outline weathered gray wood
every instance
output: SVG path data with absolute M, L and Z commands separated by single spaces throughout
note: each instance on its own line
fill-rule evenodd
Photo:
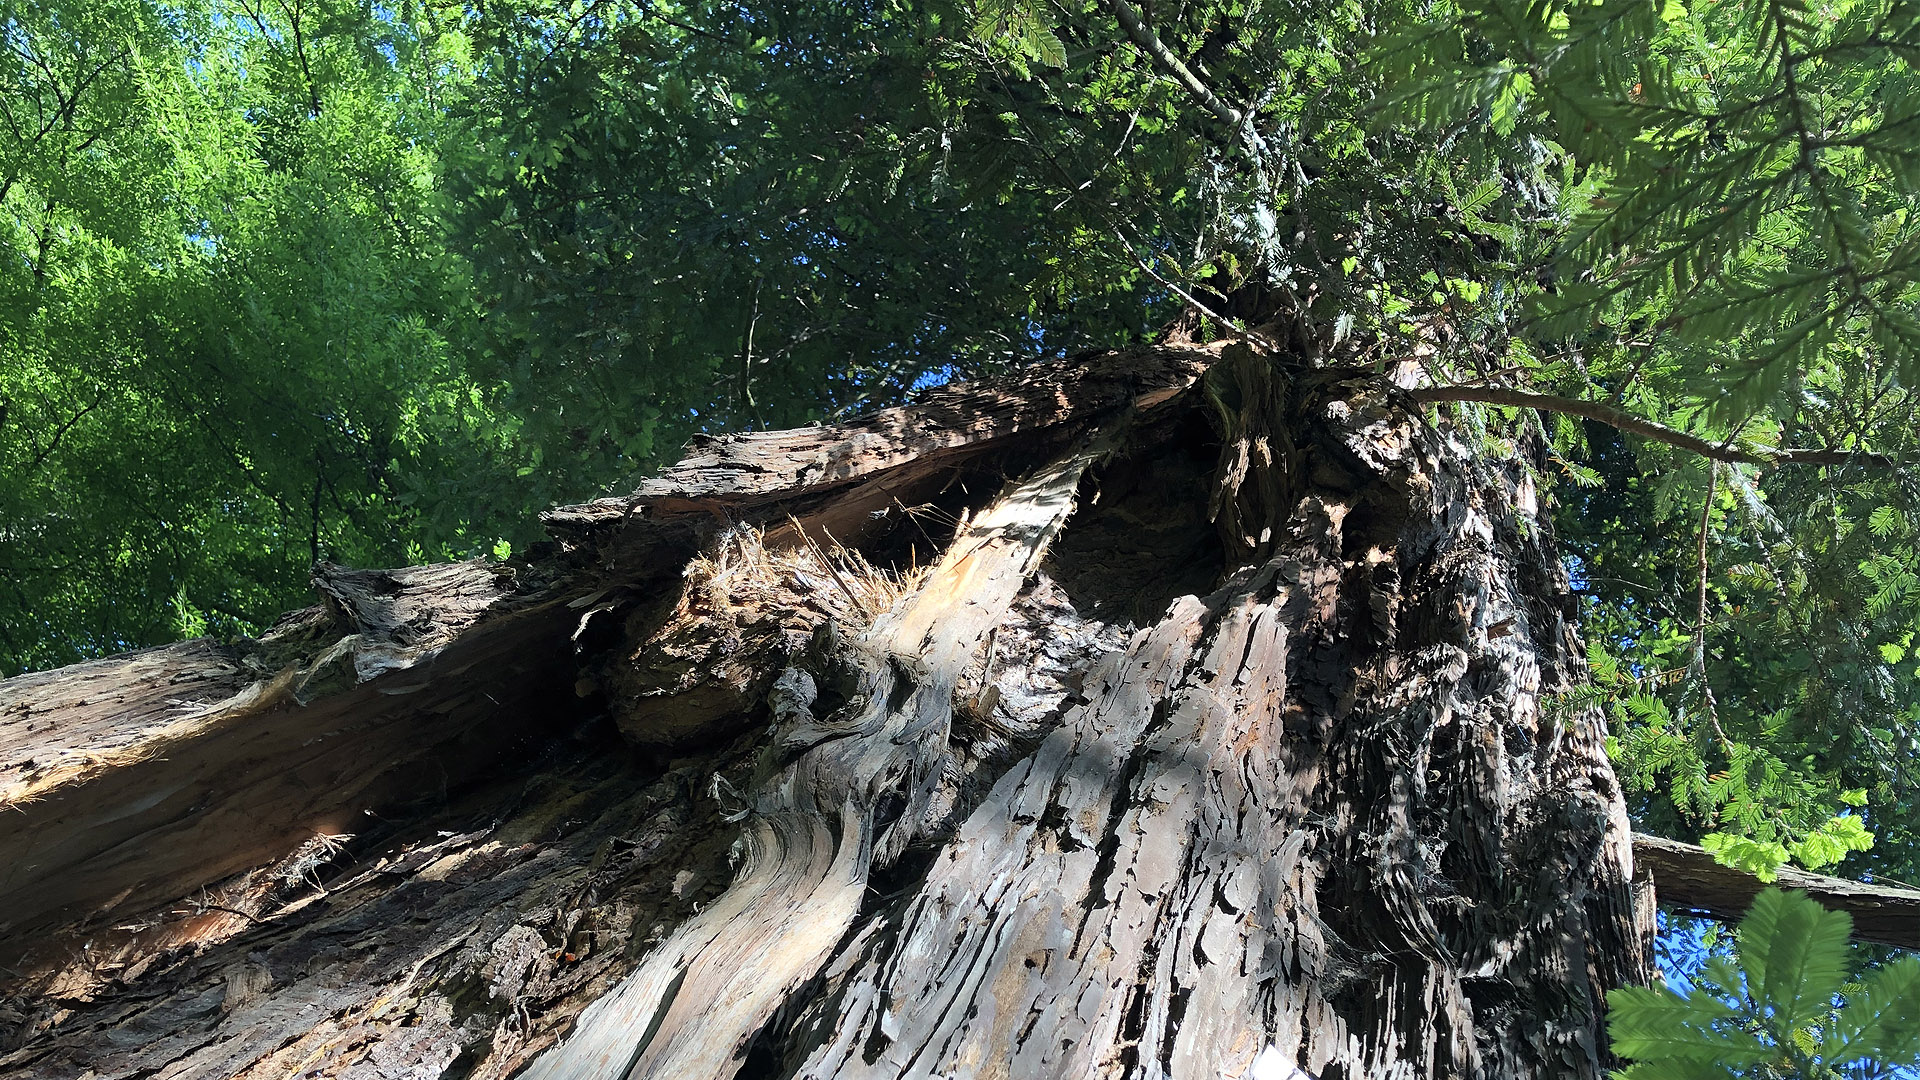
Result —
M 25 954 L 60 944 L 52 929 L 64 923 L 79 930 L 111 906 L 122 921 L 249 866 L 270 861 L 315 835 L 354 834 L 362 808 L 407 802 L 483 767 L 521 734 L 512 713 L 552 690 L 556 667 L 567 659 L 561 619 L 536 611 L 486 618 L 512 591 L 502 570 L 468 563 L 386 572 L 323 570 L 316 578 L 328 606 L 291 619 L 260 643 L 232 648 L 194 642 L 0 682 L 0 761 L 11 767 L 0 789 L 0 963 L 18 964 Z
M 314 835 L 354 832 L 354 817 L 462 781 L 572 704 L 556 687 L 594 688 L 572 669 L 573 636 L 594 615 L 618 622 L 668 595 L 693 552 L 733 523 L 769 515 L 854 542 L 867 531 L 875 505 L 886 507 L 974 455 L 1060 443 L 1102 415 L 1165 403 L 1196 377 L 1210 350 L 1186 347 L 1141 350 L 940 392 L 921 406 L 891 410 L 843 426 L 715 439 L 631 497 L 558 510 L 548 517 L 562 548 L 507 568 L 480 561 L 384 571 L 321 567 L 314 578 L 323 606 L 291 616 L 261 641 L 230 648 L 190 643 L 0 682 L 0 965 L 61 942 L 99 918 L 130 919 L 245 867 L 267 862 Z M 672 742 L 670 725 L 657 723 L 657 741 Z
M 785 712 L 770 738 L 753 791 L 745 868 L 728 893 L 680 929 L 614 992 L 587 1011 L 570 1039 L 534 1063 L 526 1080 L 620 1080 L 625 1077 L 732 1075 L 744 1046 L 787 995 L 812 978 L 859 912 L 876 852 L 888 862 L 897 856 L 928 807 L 951 719 L 954 693 L 963 669 L 986 634 L 1000 623 L 1073 509 L 1081 476 L 1111 444 L 1098 440 L 1014 486 L 966 524 L 918 587 L 847 650 L 862 677 L 859 693 L 840 711 L 817 718 L 808 699 Z M 895 823 L 876 820 L 881 799 L 904 787 L 909 798 Z
M 1207 599 L 1184 598 L 1092 673 L 1077 705 L 1033 755 L 1008 770 L 907 897 L 872 911 L 832 962 L 826 989 L 768 1039 L 782 1069 L 807 1077 L 991 1076 L 1240 1076 L 1267 1044 L 1317 1074 L 1348 1076 L 1602 1076 L 1607 1065 L 1598 1030 L 1604 988 L 1646 976 L 1646 925 L 1633 911 L 1626 823 L 1593 717 L 1545 718 L 1541 702 L 1582 675 L 1564 591 L 1539 522 L 1514 511 L 1522 477 L 1476 467 L 1379 391 L 1323 381 L 1278 392 L 1299 432 L 1324 428 L 1271 465 L 1285 473 L 1229 516 L 1232 542 L 1273 551 Z M 1262 508 L 1290 489 L 1286 521 L 1261 523 Z M 1245 476 L 1245 442 L 1231 438 L 1226 468 Z
M 1304 369 L 1247 349 L 1140 350 L 954 395 L 874 424 L 725 441 L 636 496 L 556 513 L 557 551 L 541 553 L 499 597 L 454 588 L 471 617 L 444 639 L 395 599 L 408 575 L 348 581 L 273 670 L 316 671 L 290 717 L 332 716 L 342 741 L 386 745 L 334 703 L 377 700 L 382 732 L 426 731 L 511 683 L 525 694 L 499 713 L 503 731 L 526 723 L 528 765 L 414 811 L 334 852 L 307 831 L 228 879 L 196 882 L 138 923 L 108 922 L 37 957 L 4 986 L 0 1072 L 33 1078 L 500 1076 L 1176 1076 L 1239 1076 L 1265 1047 L 1323 1076 L 1598 1077 L 1604 990 L 1647 977 L 1645 905 L 1635 907 L 1626 821 L 1592 713 L 1542 714 L 1583 677 L 1570 600 L 1524 468 L 1491 466 L 1422 421 L 1402 394 L 1362 373 Z M 925 576 L 887 570 L 885 589 L 779 548 L 866 537 L 842 528 L 965 462 L 995 464 L 1015 480 L 950 502 L 966 519 Z M 639 756 L 536 723 L 577 690 L 604 694 Z M 725 622 L 729 602 L 771 612 L 742 643 L 775 677 L 743 679 L 690 621 Z M 739 552 L 742 578 L 677 606 L 665 589 L 699 547 L 715 558 Z M 1076 440 L 1133 414 L 1115 462 Z M 1232 352 L 1202 392 L 1181 396 L 1201 360 Z M 238 821 L 188 807 L 175 817 L 249 835 Z M 244 726 L 184 746 L 231 748 Z M 735 527 L 765 523 L 760 557 Z M 1215 441 L 1196 436 L 1192 408 L 1215 424 Z M 302 748 L 262 746 L 282 766 Z M 848 601 L 899 592 L 896 607 Z
M 1755 895 L 1769 885 L 1753 874 L 1718 864 L 1711 853 L 1698 846 L 1638 833 L 1633 840 L 1637 865 L 1652 875 L 1658 902 L 1725 921 L 1735 921 L 1745 913 Z M 1920 890 L 1870 884 L 1785 868 L 1779 871 L 1773 887 L 1803 891 L 1829 909 L 1849 912 L 1853 920 L 1853 936 L 1858 940 L 1920 950 Z

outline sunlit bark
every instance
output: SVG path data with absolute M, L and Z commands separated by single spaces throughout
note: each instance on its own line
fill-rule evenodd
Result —
M 634 496 L 554 512 L 554 544 L 512 565 L 321 575 L 329 603 L 246 648 L 195 643 L 0 685 L 0 754 L 11 807 L 0 828 L 7 864 L 8 1074 L 45 1077 L 218 1076 L 1240 1076 L 1266 1047 L 1318 1077 L 1603 1076 L 1603 992 L 1647 977 L 1648 901 L 1633 886 L 1631 840 L 1595 713 L 1574 703 L 1583 672 L 1569 595 L 1527 462 L 1490 460 L 1367 372 L 1311 369 L 1234 345 L 1105 354 L 938 396 L 849 426 L 747 436 L 707 444 Z

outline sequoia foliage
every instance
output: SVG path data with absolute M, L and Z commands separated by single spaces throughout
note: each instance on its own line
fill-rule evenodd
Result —
M 1415 385 L 1491 450 L 1542 454 L 1571 571 L 1585 597 L 1595 679 L 1642 822 L 1764 871 L 1785 863 L 1915 877 L 1920 481 L 1915 474 L 1920 151 L 1920 7 L 1903 0 L 1431 0 L 1237 0 L 1139 5 L 1123 0 L 690 3 L 578 0 L 562 5 L 332 0 L 7 0 L 0 28 L 0 670 L 9 674 L 195 633 L 246 633 L 302 598 L 315 560 L 378 564 L 510 550 L 536 540 L 539 507 L 634 479 L 697 433 L 841 418 L 940 382 L 1153 335 L 1176 316 L 1221 333 L 1273 333 L 1320 362 L 1371 366 Z
M 1655 1077 L 1712 1080 L 1734 1077 L 1876 1077 L 1900 1075 L 1920 1064 L 1920 959 L 1909 956 L 1853 980 L 1846 945 L 1851 919 L 1846 913 L 1825 911 L 1802 895 L 1768 889 L 1759 894 L 1738 929 L 1736 949 L 1713 955 L 1702 967 L 1691 993 L 1682 995 L 1669 988 L 1624 987 L 1609 994 L 1609 1026 L 1614 1050 L 1636 1063 L 1619 1074 L 1625 1080 L 1650 1080 Z

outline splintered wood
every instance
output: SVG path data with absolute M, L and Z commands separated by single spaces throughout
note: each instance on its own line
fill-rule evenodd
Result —
M 1244 1075 L 1263 1050 L 1327 1076 L 1602 1076 L 1607 1064 L 1597 1033 L 1604 988 L 1646 976 L 1646 922 L 1634 909 L 1624 814 L 1591 720 L 1547 716 L 1542 701 L 1573 686 L 1581 671 L 1565 590 L 1537 520 L 1519 521 L 1514 495 L 1526 477 L 1480 467 L 1375 389 L 1317 375 L 1286 391 L 1267 384 L 1228 423 L 1249 430 L 1283 408 L 1311 438 L 1267 441 L 1259 475 L 1246 469 L 1247 440 L 1229 439 L 1216 509 L 1246 560 L 1212 596 L 1177 598 L 1155 624 L 1098 657 L 1052 730 L 981 795 L 898 898 L 878 903 L 857 898 L 871 871 L 906 856 L 933 755 L 948 736 L 954 680 L 976 653 L 1072 504 L 1072 461 L 1038 475 L 963 528 L 924 585 L 845 654 L 861 675 L 860 692 L 827 717 L 792 709 L 767 758 L 753 800 L 749 868 L 725 903 L 687 924 L 533 1076 L 731 1075 L 753 1053 L 760 1069 L 802 1077 Z M 799 868 L 783 880 L 768 868 L 769 852 Z M 873 815 L 894 794 L 891 822 Z
M 595 615 L 615 624 L 675 593 L 688 561 L 735 526 L 800 521 L 851 539 L 916 483 L 940 484 L 985 455 L 1060 446 L 1115 410 L 1162 404 L 1199 375 L 1213 350 L 1182 347 L 1136 350 L 941 390 L 920 406 L 890 410 L 840 426 L 712 440 L 634 496 L 555 510 L 547 520 L 559 543 L 509 567 L 477 561 L 383 571 L 319 566 L 314 581 L 322 606 L 286 616 L 259 642 L 192 642 L 0 682 L 0 964 L 16 968 L 26 953 L 57 955 L 97 938 L 100 925 L 144 925 L 236 871 L 273 865 L 317 833 L 354 832 L 356 815 L 413 810 L 480 776 L 525 741 L 546 739 L 578 722 L 572 691 L 595 692 L 606 669 L 597 655 L 577 660 L 582 632 Z M 736 728 L 764 688 L 752 679 L 745 696 L 720 697 Z M 646 724 L 652 743 L 672 743 L 671 725 Z M 609 679 L 613 691 L 639 696 L 632 680 Z
M 773 740 L 754 791 L 746 868 L 725 895 L 682 927 L 609 996 L 588 1010 L 568 1040 L 536 1061 L 524 1075 L 531 1080 L 614 1080 L 624 1077 L 729 1075 L 742 1048 L 793 990 L 814 976 L 860 911 L 876 846 L 899 848 L 911 837 L 913 824 L 926 812 L 962 669 L 987 631 L 999 623 L 1073 508 L 1079 479 L 1107 444 L 1084 448 L 1011 488 L 962 530 L 917 589 L 851 647 L 865 659 L 863 693 L 823 724 L 806 711 Z M 904 787 L 908 801 L 891 824 L 875 820 L 882 799 Z
M 317 832 L 352 832 L 354 817 L 371 803 L 403 804 L 420 795 L 420 775 L 406 767 L 432 755 L 443 778 L 480 766 L 516 733 L 497 726 L 504 714 L 551 687 L 550 668 L 566 654 L 541 616 L 495 617 L 512 584 L 498 568 L 472 562 L 384 572 L 321 568 L 315 576 L 326 605 L 287 619 L 261 642 L 230 646 L 194 641 L 0 682 L 0 963 L 17 963 L 51 923 L 81 921 L 114 904 L 136 923 L 153 904 L 174 901 L 235 871 L 274 861 Z M 512 677 L 485 688 L 458 678 L 475 666 Z M 435 755 L 433 749 L 491 725 L 492 734 Z
M 934 861 L 916 892 L 852 938 L 835 983 L 784 1032 L 792 1075 L 808 1077 L 999 1076 L 1006 1077 L 1243 1076 L 1264 1048 L 1328 1076 L 1600 1076 L 1598 977 L 1645 965 L 1617 846 L 1594 852 L 1619 809 L 1588 730 L 1563 739 L 1538 711 L 1539 694 L 1571 676 L 1568 629 L 1554 606 L 1527 608 L 1511 563 L 1521 538 L 1474 507 L 1496 477 L 1425 472 L 1439 463 L 1404 417 L 1358 405 L 1340 410 L 1366 455 L 1401 471 L 1396 480 L 1427 493 L 1372 537 L 1349 534 L 1350 503 L 1303 498 L 1270 558 L 1207 599 L 1185 598 L 1093 670 L 1078 704 L 1032 755 L 1012 767 Z M 1398 571 L 1423 599 L 1388 627 L 1363 599 L 1380 562 L 1345 553 L 1382 535 L 1403 542 Z M 1564 816 L 1579 816 L 1587 839 L 1566 854 L 1549 841 Z M 1368 642 L 1421 642 L 1418 665 Z M 1525 626 L 1520 635 L 1487 631 L 1505 618 Z
M 50 840 L 0 832 L 0 852 L 55 843 L 72 873 L 8 866 L 3 898 L 24 898 L 48 940 L 0 1006 L 0 1072 L 38 1080 L 401 1076 L 552 1080 L 760 1077 L 1240 1078 L 1601 1078 L 1604 992 L 1648 977 L 1648 906 L 1635 900 L 1627 826 L 1593 711 L 1567 705 L 1584 676 L 1571 599 L 1524 465 L 1492 465 L 1420 418 L 1399 390 L 1365 373 L 1309 368 L 1240 344 L 1088 356 L 840 426 L 715 440 L 631 497 L 560 509 L 547 519 L 560 543 L 497 578 L 475 566 L 325 578 L 327 602 L 250 654 L 193 644 L 0 687 L 0 783 L 56 783 L 20 805 Z M 385 797 L 428 761 L 453 778 L 425 804 Z M 377 805 L 378 830 L 348 841 L 332 817 Z M 919 531 L 900 515 L 940 499 L 941 540 Z M 196 726 L 155 758 L 158 734 L 193 717 Z
M 623 640 L 629 644 L 583 673 L 577 691 L 603 693 L 623 734 L 636 745 L 669 749 L 690 741 L 712 743 L 718 733 L 751 723 L 781 673 L 787 657 L 804 651 L 816 630 L 829 623 L 843 631 L 864 628 L 918 582 L 920 570 L 897 573 L 872 566 L 860 553 L 831 542 L 770 546 L 759 529 L 744 526 L 729 531 L 687 566 L 677 597 L 670 605 L 644 603 L 624 617 Z M 605 608 L 621 606 L 599 599 L 583 615 L 583 628 Z

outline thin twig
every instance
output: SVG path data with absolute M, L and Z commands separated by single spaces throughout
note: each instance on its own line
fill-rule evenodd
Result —
M 1695 631 L 1689 672 L 1699 680 L 1705 713 L 1722 751 L 1732 758 L 1732 744 L 1717 718 L 1717 704 L 1708 678 L 1705 644 L 1707 620 L 1710 566 L 1709 549 L 1711 515 L 1717 491 L 1717 480 L 1720 463 L 1711 461 L 1697 539 L 1697 602 Z
M 1131 40 L 1212 114 L 1238 133 L 1247 116 L 1223 100 L 1185 65 L 1145 23 L 1141 13 L 1127 0 L 1108 0 L 1108 5 Z
M 1591 419 L 1627 432 L 1695 453 L 1712 461 L 1729 464 L 1826 466 L 1831 465 L 1861 464 L 1897 470 L 1901 464 L 1889 455 L 1870 451 L 1852 451 L 1809 448 L 1766 448 L 1744 449 L 1718 444 L 1638 416 L 1606 403 L 1548 395 L 1498 387 L 1474 386 L 1437 386 L 1412 389 L 1409 394 L 1418 403 L 1477 402 L 1532 408 Z

